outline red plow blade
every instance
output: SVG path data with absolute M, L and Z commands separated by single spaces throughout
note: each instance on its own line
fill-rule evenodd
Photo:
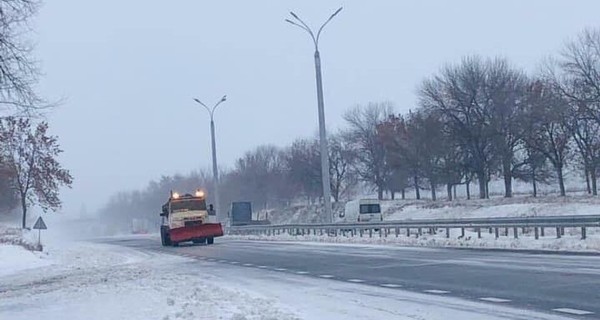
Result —
M 219 237 L 224 235 L 222 227 L 220 223 L 205 223 L 207 224 L 196 225 L 198 226 L 187 227 L 172 229 L 169 233 L 171 241 L 175 242 L 190 241 L 195 238 Z

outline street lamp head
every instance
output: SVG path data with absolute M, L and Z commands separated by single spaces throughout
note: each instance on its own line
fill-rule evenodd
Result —
M 221 102 L 225 102 L 226 100 L 226 95 L 224 95 L 221 100 Z
M 299 18 L 294 12 L 290 11 L 290 13 L 294 18 L 299 20 Z
M 195 98 L 193 98 L 194 101 L 200 104 L 202 104 L 202 103 L 199 99 Z
M 344 7 L 341 7 L 333 13 L 330 18 L 331 19 L 337 15 L 343 8 Z

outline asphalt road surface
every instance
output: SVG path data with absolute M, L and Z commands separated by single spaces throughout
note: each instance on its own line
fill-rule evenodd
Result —
M 406 290 L 431 294 L 450 296 L 513 307 L 587 319 L 600 319 L 600 256 L 585 256 L 561 254 L 541 254 L 493 251 L 381 246 L 325 244 L 317 243 L 245 241 L 217 238 L 214 245 L 183 245 L 179 247 L 162 247 L 158 238 L 129 238 L 108 241 L 114 244 L 146 250 L 152 250 L 246 268 L 261 268 L 268 272 L 286 272 L 312 277 Z

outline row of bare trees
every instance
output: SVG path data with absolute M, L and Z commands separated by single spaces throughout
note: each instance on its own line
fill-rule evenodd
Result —
M 586 179 L 589 193 L 597 194 L 597 177 L 600 165 L 600 30 L 587 30 L 566 45 L 558 56 L 543 63 L 536 74 L 529 75 L 503 58 L 466 57 L 457 63 L 449 64 L 422 82 L 418 88 L 418 106 L 406 114 L 395 114 L 390 103 L 372 103 L 352 108 L 344 114 L 345 128 L 330 137 L 330 172 L 332 193 L 335 201 L 350 198 L 359 187 L 368 186 L 382 198 L 389 193 L 393 199 L 399 193 L 403 199 L 409 189 L 419 200 L 425 190 L 431 193 L 431 199 L 440 198 L 436 191 L 444 187 L 448 201 L 456 197 L 456 186 L 465 185 L 467 198 L 471 198 L 471 182 L 477 182 L 480 199 L 490 197 L 490 181 L 498 179 L 504 182 L 504 195 L 511 198 L 515 179 L 532 184 L 533 195 L 537 196 L 539 184 L 557 183 L 561 196 L 566 194 L 564 171 L 567 166 L 579 170 Z M 257 209 L 280 206 L 303 199 L 312 204 L 322 198 L 320 167 L 320 149 L 316 139 L 299 139 L 284 147 L 264 145 L 247 152 L 236 161 L 232 169 L 221 173 L 222 209 L 232 201 L 252 201 Z M 187 176 L 164 177 L 160 182 L 153 182 L 146 191 L 118 195 L 104 211 L 115 212 L 120 207 L 131 211 L 137 200 L 143 209 L 139 215 L 153 213 L 171 189 L 192 189 L 200 185 L 211 189 L 210 174 L 197 173 Z
M 391 117 L 381 124 L 382 141 L 386 148 L 386 155 L 391 167 L 406 176 L 400 182 L 403 187 L 408 184 L 405 180 L 412 178 L 412 186 L 418 191 L 420 180 L 427 180 L 431 187 L 432 197 L 435 200 L 435 186 L 440 183 L 447 184 L 449 200 L 451 187 L 456 184 L 468 184 L 473 177 L 478 181 L 480 198 L 489 197 L 489 181 L 494 177 L 502 177 L 507 198 L 512 196 L 512 181 L 519 179 L 532 183 L 535 197 L 538 183 L 556 178 L 561 196 L 565 195 L 564 171 L 566 164 L 581 168 L 586 179 L 588 192 L 597 195 L 597 178 L 600 162 L 600 83 L 600 30 L 587 30 L 567 44 L 559 56 L 544 63 L 537 74 L 530 77 L 503 58 L 485 59 L 477 56 L 464 58 L 461 62 L 444 67 L 435 75 L 425 80 L 419 88 L 419 109 L 406 115 Z

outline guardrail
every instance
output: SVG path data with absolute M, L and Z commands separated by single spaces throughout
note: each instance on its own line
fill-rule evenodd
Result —
M 509 229 L 513 229 L 513 237 L 518 238 L 520 228 L 523 234 L 533 230 L 535 239 L 545 236 L 545 228 L 555 228 L 557 239 L 565 235 L 565 228 L 581 228 L 581 239 L 587 239 L 587 228 L 600 228 L 600 215 L 570 215 L 564 216 L 508 217 L 456 219 L 425 219 L 354 223 L 316 224 L 289 224 L 285 225 L 237 226 L 229 228 L 228 233 L 234 235 L 277 235 L 281 234 L 296 235 L 323 235 L 366 236 L 373 237 L 373 232 L 378 232 L 380 237 L 399 236 L 405 231 L 405 236 L 411 236 L 411 230 L 418 237 L 423 234 L 424 230 L 430 234 L 436 234 L 441 229 L 446 231 L 446 238 L 450 238 L 450 229 L 461 229 L 461 237 L 465 238 L 465 230 L 470 229 L 474 230 L 480 239 L 482 231 L 487 229 L 489 233 L 494 233 L 496 238 L 500 238 L 500 230 L 503 229 L 505 237 L 509 235 Z

